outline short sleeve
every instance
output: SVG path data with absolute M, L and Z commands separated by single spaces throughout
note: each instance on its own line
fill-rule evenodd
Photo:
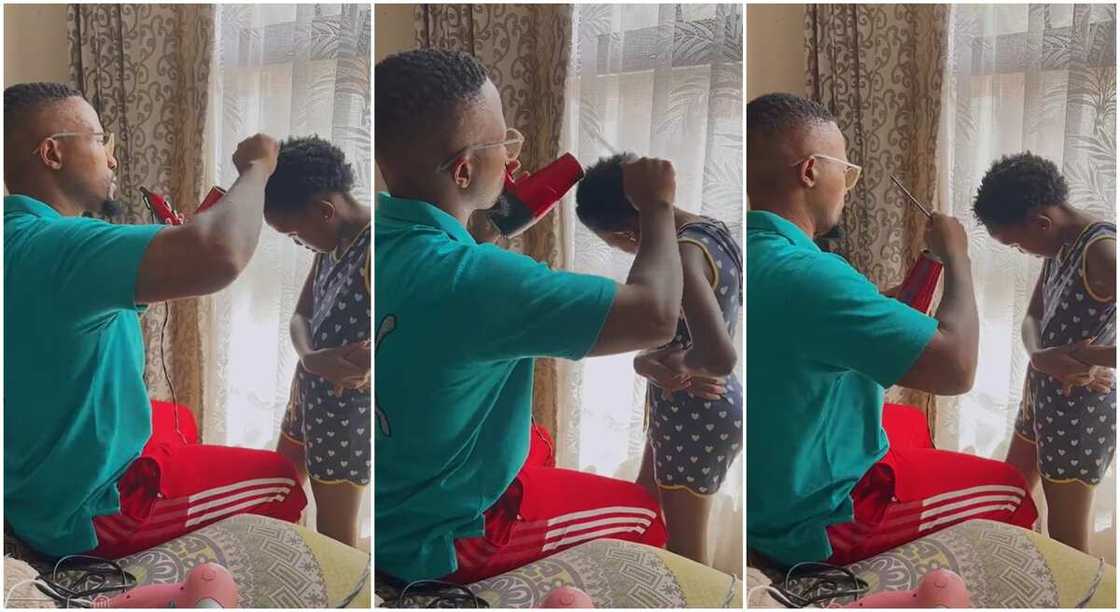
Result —
M 854 370 L 868 376 L 884 387 L 892 386 L 909 371 L 936 332 L 937 321 L 901 302 L 881 294 L 873 284 L 839 256 L 820 252 L 796 257 L 797 263 L 789 273 L 787 302 L 796 320 L 788 322 L 794 349 L 817 361 L 839 368 Z
M 72 317 L 80 321 L 99 317 L 118 310 L 135 309 L 135 289 L 140 264 L 150 242 L 163 227 L 159 225 L 115 225 L 94 219 L 72 218 L 50 223 L 39 233 L 28 251 L 29 263 L 43 271 L 47 285 L 57 292 L 59 303 L 54 307 L 69 310 Z
M 512 359 L 530 357 L 555 357 L 577 360 L 586 356 L 594 346 L 614 300 L 616 289 L 614 281 L 602 277 L 552 270 L 526 256 L 506 251 L 490 245 L 471 248 L 454 292 L 471 304 L 462 325 L 464 332 L 464 353 L 479 359 Z

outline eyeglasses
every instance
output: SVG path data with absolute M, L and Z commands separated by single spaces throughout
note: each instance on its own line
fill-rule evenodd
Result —
M 456 161 L 472 152 L 487 149 L 504 146 L 507 164 L 516 160 L 519 155 L 526 138 L 517 130 L 513 128 L 507 128 L 504 141 L 486 144 L 472 145 L 468 146 L 461 150 L 437 168 L 436 172 L 441 173 L 450 169 Z
M 50 135 L 43 139 L 37 147 L 32 150 L 32 154 L 37 154 L 47 140 L 71 137 L 81 137 L 92 136 L 97 138 L 104 147 L 107 155 L 112 157 L 115 150 L 115 134 L 111 132 L 105 131 L 103 132 L 63 132 Z
M 857 183 L 861 174 L 861 166 L 833 157 L 821 154 L 813 154 L 791 165 L 790 167 L 798 166 L 806 161 L 810 159 L 822 159 L 842 164 L 845 166 L 845 191 L 851 190 Z

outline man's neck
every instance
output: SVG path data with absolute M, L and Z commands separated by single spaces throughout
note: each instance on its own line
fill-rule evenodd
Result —
M 750 197 L 751 210 L 769 212 L 779 216 L 795 225 L 800 229 L 811 239 L 816 239 L 817 226 L 815 222 L 804 206 L 799 203 L 785 200 L 779 197 L 764 197 L 760 198 Z
M 22 195 L 33 198 L 47 205 L 63 216 L 81 216 L 84 210 L 70 199 L 61 189 L 54 185 L 20 185 L 9 190 L 12 195 Z
M 451 194 L 435 193 L 428 189 L 413 187 L 406 184 L 397 188 L 390 187 L 389 192 L 394 197 L 426 202 L 438 208 L 458 220 L 464 227 L 468 227 L 468 221 L 475 209 L 463 202 L 455 195 Z

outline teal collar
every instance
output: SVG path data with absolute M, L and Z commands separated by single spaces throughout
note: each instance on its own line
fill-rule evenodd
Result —
M 747 225 L 748 233 L 752 230 L 759 231 L 767 231 L 776 233 L 787 239 L 794 246 L 820 251 L 819 246 L 800 228 L 788 220 L 777 214 L 767 211 L 748 211 L 747 216 Z
M 391 219 L 408 223 L 423 225 L 437 228 L 445 232 L 454 240 L 472 245 L 478 244 L 464 226 L 455 218 L 434 205 L 425 201 L 393 197 L 389 194 L 384 192 L 377 193 L 376 214 L 379 218 Z
M 10 195 L 4 197 L 4 208 L 6 212 L 22 213 L 44 218 L 62 218 L 60 213 L 45 203 L 29 196 L 23 195 Z

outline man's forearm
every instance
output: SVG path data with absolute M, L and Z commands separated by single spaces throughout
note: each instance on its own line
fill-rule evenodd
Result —
M 254 164 L 244 171 L 223 197 L 221 203 L 198 215 L 193 222 L 199 224 L 205 231 L 210 245 L 226 252 L 243 268 L 248 262 L 255 250 L 259 238 L 263 220 L 264 192 L 269 175 L 268 171 L 260 164 Z
M 979 328 L 978 316 L 971 272 L 971 263 L 967 255 L 947 259 L 945 263 L 945 281 L 942 299 L 935 316 L 942 330 L 955 336 L 963 347 L 968 347 L 971 355 L 964 355 L 975 365 L 977 357 Z
M 670 204 L 647 208 L 639 217 L 641 237 L 638 250 L 627 280 L 627 284 L 647 289 L 657 312 L 674 319 L 679 316 L 683 287 L 683 274 L 679 251 L 676 241 L 673 210 Z

